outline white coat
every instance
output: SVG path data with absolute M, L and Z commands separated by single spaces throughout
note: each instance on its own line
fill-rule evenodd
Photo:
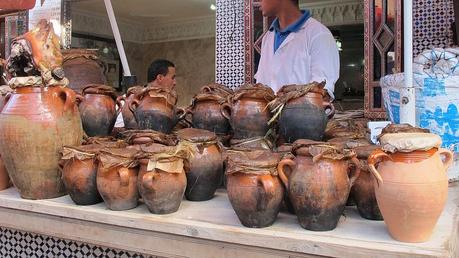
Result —
M 339 71 L 340 67 L 338 50 L 336 42 L 331 33 L 325 26 L 313 18 L 309 18 L 303 25 L 299 31 L 290 33 L 274 54 L 274 45 L 275 31 L 268 31 L 265 35 L 262 42 L 261 57 L 257 72 L 255 76 L 256 81 L 271 87 L 276 93 L 283 85 L 298 84 L 306 84 L 314 81 L 319 82 L 326 81 L 326 88 L 329 94 L 333 98 L 334 86 L 339 77 Z

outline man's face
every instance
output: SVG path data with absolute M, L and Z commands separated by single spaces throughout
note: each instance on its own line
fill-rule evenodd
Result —
M 281 2 L 281 0 L 261 0 L 261 5 L 260 9 L 264 17 L 271 17 L 276 16 L 278 10 Z
M 175 67 L 169 67 L 168 69 L 168 73 L 165 75 L 158 75 L 157 81 L 160 86 L 164 88 L 171 88 L 169 89 L 175 88 L 176 84 L 176 71 Z

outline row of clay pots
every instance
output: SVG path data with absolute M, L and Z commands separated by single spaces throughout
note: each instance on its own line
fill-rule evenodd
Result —
M 223 173 L 223 162 L 216 135 L 208 131 L 190 128 L 182 130 L 177 133 L 178 137 L 181 141 L 178 146 L 166 146 L 157 142 L 176 144 L 169 137 L 160 133 L 151 131 L 140 131 L 134 132 L 134 137 L 127 137 L 128 142 L 135 145 L 125 147 L 123 142 L 107 142 L 96 140 L 96 144 L 64 148 L 62 161 L 63 179 L 73 201 L 79 205 L 88 205 L 97 203 L 101 201 L 99 193 L 109 209 L 116 210 L 122 210 L 131 209 L 137 206 L 139 194 L 152 213 L 161 214 L 175 212 L 179 207 L 183 196 L 192 201 L 204 201 L 213 198 L 216 190 L 221 184 Z M 188 157 L 186 153 L 193 153 Z

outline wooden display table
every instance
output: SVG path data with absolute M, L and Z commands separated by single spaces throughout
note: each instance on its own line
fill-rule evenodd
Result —
M 273 226 L 262 229 L 254 229 L 246 228 L 241 225 L 228 200 L 225 191 L 221 190 L 213 200 L 205 202 L 194 202 L 184 201 L 179 211 L 170 215 L 154 215 L 149 213 L 145 205 L 141 205 L 133 210 L 118 212 L 107 210 L 103 203 L 91 206 L 75 206 L 68 196 L 49 200 L 34 201 L 21 199 L 15 189 L 11 188 L 0 192 L 0 227 L 4 227 L 31 232 L 103 246 L 137 252 L 167 257 L 265 257 L 312 257 L 316 256 L 351 257 L 459 257 L 458 243 L 459 223 L 459 184 L 450 185 L 447 205 L 429 242 L 420 244 L 411 244 L 399 242 L 391 239 L 383 222 L 363 220 L 359 216 L 354 208 L 347 208 L 345 213 L 336 229 L 328 232 L 313 232 L 302 229 L 297 222 L 296 217 L 282 212 Z

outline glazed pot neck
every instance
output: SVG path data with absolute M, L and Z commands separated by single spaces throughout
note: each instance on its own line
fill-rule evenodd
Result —
M 402 162 L 407 163 L 416 162 L 420 162 L 429 158 L 433 156 L 438 150 L 438 148 L 433 148 L 427 151 L 415 151 L 406 153 L 404 152 L 398 152 L 390 154 L 389 155 L 394 162 Z

